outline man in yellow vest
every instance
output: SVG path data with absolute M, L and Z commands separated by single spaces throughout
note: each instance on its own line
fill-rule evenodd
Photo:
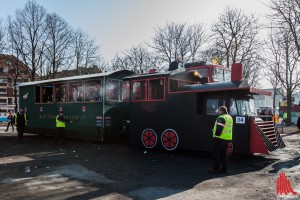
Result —
M 23 108 L 20 108 L 18 113 L 15 113 L 15 125 L 17 128 L 19 143 L 22 143 L 23 141 L 23 135 L 28 122 L 28 117 L 26 113 L 24 112 Z
M 69 120 L 64 118 L 63 111 L 60 111 L 56 118 L 56 126 L 57 130 L 55 140 L 55 145 L 58 145 L 58 141 L 61 140 L 63 145 L 65 145 L 66 144 L 65 133 L 66 122 L 68 122 L 72 123 L 73 122 Z
M 211 173 L 227 173 L 228 165 L 228 157 L 227 150 L 228 144 L 232 139 L 233 120 L 231 116 L 228 114 L 227 109 L 225 106 L 220 106 L 218 112 L 219 116 L 216 121 L 213 130 L 214 149 L 213 162 L 213 168 L 208 171 Z
M 287 112 L 284 112 L 283 116 L 283 120 L 282 124 L 287 124 Z

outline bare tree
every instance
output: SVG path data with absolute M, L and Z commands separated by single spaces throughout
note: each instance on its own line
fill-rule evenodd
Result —
M 284 29 L 288 29 L 290 32 L 295 46 L 297 50 L 298 55 L 300 56 L 300 33 L 299 35 L 300 29 L 300 1 L 298 0 L 272 0 L 270 6 L 269 6 L 273 11 L 274 12 L 268 16 L 277 24 L 274 25 L 278 28 Z
M 258 38 L 259 29 L 258 18 L 253 15 L 249 16 L 244 15 L 240 9 L 235 9 L 230 7 L 226 7 L 225 12 L 219 16 L 218 20 L 212 27 L 214 46 L 215 52 L 226 62 L 225 65 L 229 68 L 231 64 L 238 62 L 242 63 L 244 68 L 243 73 L 244 77 L 248 79 L 250 84 L 258 83 L 255 79 L 261 68 L 261 61 L 262 59 L 260 51 L 262 45 Z
M 147 48 L 146 48 L 141 45 L 137 45 L 139 46 L 134 46 L 128 50 L 127 50 L 121 54 L 121 56 L 118 54 L 115 56 L 112 62 L 112 66 L 113 70 L 117 70 L 126 69 L 134 71 L 137 73 L 144 73 L 148 71 L 149 69 L 154 68 L 160 71 L 163 67 L 158 57 L 153 52 L 149 52 Z
M 65 66 L 69 58 L 68 51 L 69 48 L 72 41 L 72 33 L 70 28 L 66 21 L 61 18 L 57 14 L 53 13 L 54 14 L 48 14 L 46 19 L 47 29 L 46 28 L 47 38 L 44 54 L 46 59 L 46 66 L 47 68 L 45 70 L 47 75 L 52 78 L 55 78 L 57 71 L 64 66 Z
M 0 20 L 0 53 L 2 53 L 5 48 L 6 44 L 5 38 L 6 34 L 6 29 L 2 24 L 2 20 Z
M 111 62 L 111 67 L 113 71 L 123 70 L 127 69 L 128 70 L 132 70 L 129 59 L 126 55 L 121 53 L 117 53 L 114 57 Z
M 197 60 L 196 56 L 199 52 L 202 46 L 206 41 L 207 37 L 206 34 L 205 29 L 201 24 L 189 25 L 186 23 L 176 23 L 172 22 L 163 27 L 159 27 L 155 28 L 156 34 L 153 39 L 153 44 L 147 44 L 151 47 L 156 51 L 157 55 L 159 55 L 160 59 L 168 63 L 170 63 L 178 57 L 184 60 L 189 60 L 193 61 Z
M 94 39 L 90 39 L 90 37 L 80 29 L 77 29 L 74 34 L 73 39 L 73 41 L 71 47 L 71 54 L 73 58 L 71 65 L 74 66 L 77 71 L 78 75 L 87 73 L 87 68 L 97 64 L 101 58 L 101 56 L 99 52 L 99 46 L 97 46 L 95 41 Z
M 18 53 L 23 62 L 28 66 L 29 74 L 31 81 L 34 81 L 37 73 L 39 69 L 43 66 L 44 62 L 43 54 L 45 46 L 46 38 L 46 11 L 43 7 L 39 5 L 34 1 L 28 1 L 23 9 L 16 11 L 14 20 L 10 16 L 8 20 L 9 33 L 11 40 L 18 51 Z
M 295 47 L 294 39 L 292 33 L 288 30 L 284 28 L 275 28 L 269 35 L 270 42 L 268 46 L 271 53 L 268 57 L 269 61 L 268 69 L 278 80 L 284 91 L 286 95 L 287 101 L 287 111 L 288 117 L 287 115 L 288 125 L 291 121 L 291 117 L 290 115 L 291 111 L 292 97 L 293 92 L 300 86 L 300 80 L 299 57 L 296 45 Z

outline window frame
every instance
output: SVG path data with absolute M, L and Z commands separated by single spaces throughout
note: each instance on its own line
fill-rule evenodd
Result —
M 105 101 L 116 102 L 121 102 L 122 100 L 121 94 L 122 96 L 121 89 L 121 84 L 123 87 L 123 81 L 118 79 L 107 78 L 105 81 L 106 81 L 105 84 Z M 117 90 L 117 94 L 116 99 L 108 99 L 108 81 L 117 82 L 119 83 L 117 83 L 118 87 Z
M 89 103 L 96 102 L 103 102 L 103 78 L 101 77 L 98 78 L 90 79 L 83 80 L 84 85 L 83 89 L 84 95 L 84 101 L 81 101 L 85 103 L 91 102 Z M 101 91 L 99 93 L 101 98 L 102 99 L 98 101 L 90 100 L 92 99 L 87 96 L 87 92 L 90 92 L 88 91 L 87 90 L 87 82 L 93 82 L 91 81 L 97 82 L 95 81 L 100 81 L 101 89 Z M 88 85 L 90 86 L 89 83 Z
M 142 79 L 134 80 L 133 80 L 129 83 L 131 84 L 130 87 L 131 88 L 130 95 L 131 102 L 150 102 L 165 101 L 166 97 L 166 77 L 157 77 L 153 78 Z M 150 99 L 150 92 L 149 94 L 150 88 L 150 81 L 153 80 L 159 80 L 159 79 L 163 80 L 163 98 L 159 99 Z M 138 100 L 134 98 L 134 83 L 136 83 L 137 82 L 145 82 L 145 98 L 143 99 L 138 99 Z

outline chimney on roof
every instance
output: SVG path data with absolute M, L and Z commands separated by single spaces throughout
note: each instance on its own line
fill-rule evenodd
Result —
M 232 82 L 241 81 L 243 78 L 242 64 L 240 63 L 233 63 L 231 67 L 231 80 Z

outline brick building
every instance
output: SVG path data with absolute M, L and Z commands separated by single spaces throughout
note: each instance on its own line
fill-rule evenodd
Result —
M 16 56 L 10 55 L 0 54 L 0 111 L 1 115 L 0 117 L 0 121 L 3 121 L 3 119 L 6 119 L 7 112 L 10 110 L 14 110 L 15 108 L 15 95 L 17 98 L 17 102 L 19 98 L 18 96 L 18 91 L 16 96 L 15 94 L 14 87 L 14 80 L 16 80 L 16 83 L 27 82 L 30 80 L 28 73 L 27 66 L 15 57 Z M 17 79 L 16 76 L 17 72 L 18 74 Z

